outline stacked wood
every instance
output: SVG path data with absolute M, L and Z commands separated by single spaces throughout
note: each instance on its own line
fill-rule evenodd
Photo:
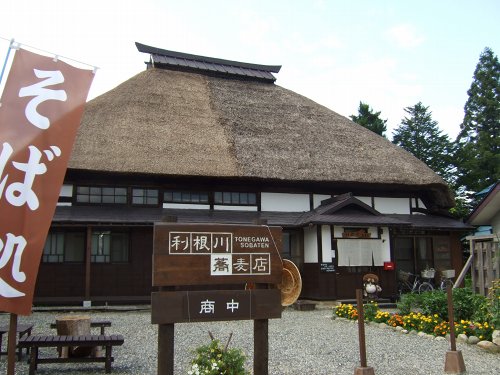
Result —
M 69 335 L 73 336 L 84 335 L 90 335 L 90 317 L 86 315 L 68 315 L 66 316 L 56 317 L 56 326 L 58 335 Z M 84 357 L 92 354 L 92 347 L 77 347 L 66 347 L 60 348 L 59 356 L 63 358 L 74 357 Z

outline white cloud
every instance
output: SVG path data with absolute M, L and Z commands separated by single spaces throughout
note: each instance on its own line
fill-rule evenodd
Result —
M 464 113 L 463 107 L 455 106 L 439 106 L 434 109 L 431 107 L 430 109 L 432 112 L 433 119 L 439 123 L 439 127 L 442 131 L 450 136 L 451 140 L 454 140 L 458 134 L 460 130 L 460 125 L 463 121 Z
M 402 48 L 413 48 L 419 46 L 426 40 L 422 35 L 418 33 L 414 26 L 407 24 L 401 24 L 393 27 L 389 29 L 386 33 L 389 39 L 393 42 L 398 46 Z

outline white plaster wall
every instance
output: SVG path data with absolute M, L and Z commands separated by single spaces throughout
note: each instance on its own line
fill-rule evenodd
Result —
M 210 205 L 194 204 L 190 204 L 170 203 L 163 203 L 163 208 L 178 209 L 210 209 Z
M 318 263 L 318 259 L 317 236 L 317 231 L 316 226 L 312 226 L 308 227 L 304 227 L 304 263 Z
M 372 199 L 371 197 L 361 196 L 355 196 L 357 199 L 371 207 L 372 207 Z
M 500 210 L 492 219 L 491 223 L 492 227 L 492 231 L 495 236 L 500 237 Z
M 374 209 L 381 213 L 386 214 L 410 214 L 410 203 L 411 203 L 409 198 L 392 198 L 374 197 Z
M 73 185 L 62 185 L 61 188 L 59 196 L 62 197 L 72 197 L 73 191 Z
M 292 212 L 304 212 L 310 210 L 309 194 L 299 194 L 281 193 L 277 193 L 261 192 L 261 210 L 264 211 Z
M 382 231 L 383 231 L 381 236 L 382 244 L 383 261 L 390 261 L 390 242 L 389 231 L 388 227 L 382 227 Z
M 317 208 L 321 203 L 321 201 L 331 198 L 331 195 L 326 195 L 314 194 L 313 197 L 313 208 Z
M 421 209 L 426 209 L 426 207 L 422 200 L 421 200 L 417 198 L 411 198 L 411 204 L 412 208 L 417 208 L 417 207 Z
M 220 210 L 239 211 L 256 211 L 259 209 L 255 206 L 236 206 L 218 205 L 214 205 L 214 210 Z
M 321 227 L 322 241 L 322 262 L 332 262 L 333 253 L 331 243 L 332 245 L 331 236 L 331 230 L 329 225 L 322 225 Z

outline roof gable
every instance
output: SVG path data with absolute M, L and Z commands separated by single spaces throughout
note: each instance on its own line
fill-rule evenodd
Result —
M 481 202 L 472 212 L 466 222 L 473 225 L 491 225 L 491 221 L 495 215 L 500 212 L 500 180 L 490 189 L 489 193 L 485 196 Z
M 406 226 L 410 224 L 407 221 L 394 218 L 383 215 L 371 207 L 367 205 L 358 199 L 352 196 L 352 193 L 347 193 L 322 201 L 320 206 L 302 216 L 300 223 L 302 225 L 321 224 L 330 225 L 334 224 L 339 225 L 346 225 L 361 226 L 359 225 L 374 226 L 382 225 L 387 226 Z
M 343 211 L 357 212 L 377 216 L 382 215 L 374 209 L 358 199 L 352 196 L 352 193 L 347 193 L 321 201 L 321 205 L 315 210 L 319 214 L 326 215 L 330 215 Z
M 140 52 L 146 53 L 150 53 L 150 60 L 154 67 L 171 68 L 202 72 L 219 75 L 235 76 L 241 78 L 252 79 L 273 82 L 277 79 L 270 73 L 278 73 L 282 66 L 268 65 L 263 65 L 234 61 L 216 58 L 171 51 L 149 46 L 135 42 L 136 46 Z

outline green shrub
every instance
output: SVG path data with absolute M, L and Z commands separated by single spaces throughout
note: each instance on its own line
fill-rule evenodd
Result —
M 437 314 L 441 320 L 447 320 L 448 318 L 447 297 L 446 293 L 440 290 L 432 290 L 434 291 L 425 292 L 420 295 L 418 300 L 421 311 L 424 315 L 432 315 Z
M 367 321 L 374 321 L 376 315 L 379 310 L 378 306 L 379 305 L 375 302 L 372 301 L 364 305 L 364 319 Z
M 202 374 L 215 375 L 247 375 L 250 373 L 245 370 L 244 365 L 246 357 L 240 349 L 225 349 L 220 346 L 219 340 L 212 340 L 210 344 L 199 347 L 195 350 L 196 358 L 191 361 L 191 367 L 187 375 L 198 375 Z
M 408 293 L 402 295 L 399 302 L 397 303 L 397 307 L 401 315 L 406 315 L 413 311 L 417 308 L 419 307 L 419 295 L 415 293 Z
M 453 290 L 453 299 L 455 320 L 473 320 L 474 315 L 475 313 L 482 314 L 486 313 L 487 305 L 487 301 L 486 297 L 474 293 L 471 289 L 467 288 L 457 288 Z
M 500 328 L 500 279 L 497 279 L 492 282 L 492 286 L 489 291 L 488 298 L 488 310 L 491 318 L 491 322 L 497 329 Z

